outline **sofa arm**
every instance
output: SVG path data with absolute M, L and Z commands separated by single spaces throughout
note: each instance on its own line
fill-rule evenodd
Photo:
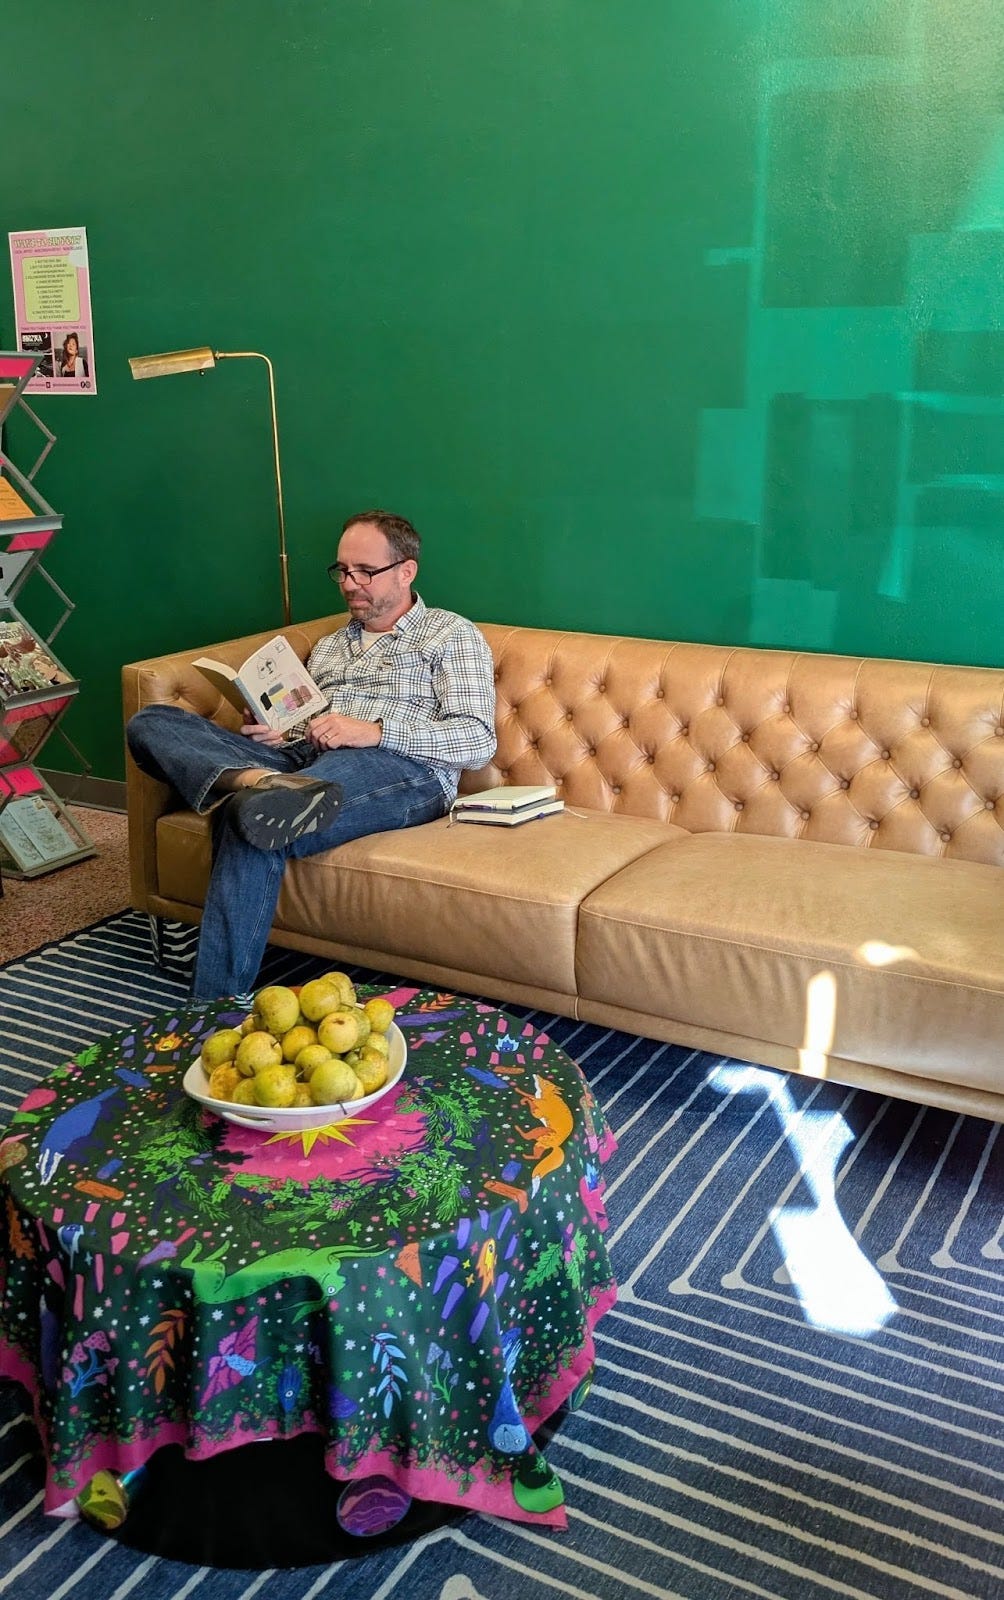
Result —
M 275 628 L 252 635 L 128 664 L 121 669 L 124 722 L 144 706 L 153 703 L 178 705 L 230 728 L 239 727 L 240 716 L 191 663 L 206 654 L 237 668 L 253 651 L 275 637 Z M 158 819 L 178 804 L 169 787 L 142 774 L 126 753 L 126 784 L 131 892 L 134 909 L 149 910 L 150 896 L 157 893 L 156 832 Z M 305 661 L 317 639 L 344 624 L 348 618 L 342 613 L 287 627 L 281 630 L 301 659 Z

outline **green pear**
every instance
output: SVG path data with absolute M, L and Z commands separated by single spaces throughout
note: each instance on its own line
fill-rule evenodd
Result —
M 201 1054 L 202 1064 L 208 1074 L 216 1067 L 233 1061 L 242 1037 L 239 1029 L 218 1029 L 209 1035 L 203 1043 Z
M 257 1104 L 264 1107 L 283 1108 L 291 1106 L 295 1099 L 297 1087 L 295 1069 L 291 1063 L 279 1063 L 266 1066 L 256 1072 L 253 1080 L 254 1096 Z
M 356 1073 L 346 1062 L 334 1059 L 317 1065 L 311 1076 L 309 1086 L 311 1097 L 314 1103 L 320 1105 L 362 1098 L 363 1092 Z
M 317 1023 L 331 1011 L 343 1006 L 342 991 L 332 974 L 309 981 L 301 988 L 299 999 L 299 1007 L 308 1023 Z
M 262 988 L 255 995 L 254 1008 L 260 1018 L 263 1029 L 279 1037 L 292 1029 L 297 1023 L 300 1013 L 300 1003 L 297 995 L 288 987 L 276 985 Z
M 295 1058 L 295 1066 L 302 1079 L 307 1081 L 316 1067 L 323 1062 L 332 1059 L 332 1054 L 326 1047 L 318 1043 L 305 1046 Z
M 248 1034 L 242 1039 L 236 1053 L 235 1064 L 242 1076 L 250 1077 L 266 1066 L 282 1062 L 282 1046 L 269 1032 L 257 1031 Z
M 333 1054 L 343 1054 L 358 1047 L 362 1039 L 362 1034 L 359 1021 L 360 1014 L 350 1007 L 340 1007 L 324 1016 L 318 1025 L 318 1042 L 328 1047 Z

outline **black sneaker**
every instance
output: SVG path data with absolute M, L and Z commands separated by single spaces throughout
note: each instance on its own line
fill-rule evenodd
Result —
M 308 774 L 268 773 L 253 785 L 237 791 L 231 798 L 228 814 L 233 825 L 244 840 L 262 851 L 283 849 L 304 835 L 321 830 L 332 821 L 338 810 L 343 795 L 339 784 L 311 778 Z

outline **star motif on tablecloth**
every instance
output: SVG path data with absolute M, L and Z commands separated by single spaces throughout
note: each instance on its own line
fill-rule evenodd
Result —
M 265 1143 L 301 1141 L 304 1154 L 309 1156 L 316 1142 L 340 1142 L 352 1145 L 353 1141 L 343 1130 L 356 1127 L 372 1125 L 372 1119 L 346 1118 L 341 1121 L 320 1127 L 273 1134 Z

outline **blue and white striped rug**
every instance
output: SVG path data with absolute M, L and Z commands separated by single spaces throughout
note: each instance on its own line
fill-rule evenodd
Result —
M 1004 1597 L 1004 1415 L 1000 1367 L 1004 1338 L 1004 1186 L 999 1127 L 510 1007 L 543 1027 L 580 1062 L 606 1109 L 620 1144 L 607 1172 L 612 1255 L 621 1288 L 619 1305 L 598 1325 L 598 1377 L 584 1409 L 567 1418 L 548 1450 L 565 1486 L 570 1529 L 556 1536 L 474 1515 L 407 1546 L 332 1565 L 264 1573 L 198 1568 L 138 1554 L 82 1525 L 42 1517 L 36 1436 L 17 1386 L 0 1387 L 0 1592 L 22 1600 L 123 1600 L 135 1589 L 146 1600 L 176 1600 L 201 1591 L 214 1600 L 246 1600 L 267 1587 L 268 1600 L 501 1600 L 672 1598 L 683 1600 L 912 1600 Z M 152 971 L 145 919 L 128 912 L 0 970 L 0 1122 L 40 1076 L 99 1037 L 180 1003 L 185 984 Z M 299 981 L 325 964 L 274 950 L 265 969 L 268 981 Z

